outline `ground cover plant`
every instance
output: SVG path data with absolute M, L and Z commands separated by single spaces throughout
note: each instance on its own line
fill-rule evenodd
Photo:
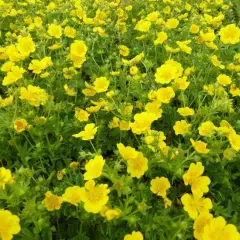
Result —
M 55 0 L 0 0 L 0 240 L 16 239 L 31 240 L 45 239 L 100 240 L 173 240 L 177 239 L 218 240 L 240 240 L 240 82 L 240 1 L 222 0 Z

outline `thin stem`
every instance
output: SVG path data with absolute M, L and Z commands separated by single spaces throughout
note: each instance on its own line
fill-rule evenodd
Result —
M 23 134 L 27 141 L 33 149 L 35 148 L 32 144 L 31 142 L 25 133 Z
M 138 139 L 136 135 L 134 134 L 133 134 L 138 144 L 138 145 L 142 145 L 141 144 Z
M 96 153 L 98 153 L 91 140 L 90 139 L 90 143 L 93 149 Z

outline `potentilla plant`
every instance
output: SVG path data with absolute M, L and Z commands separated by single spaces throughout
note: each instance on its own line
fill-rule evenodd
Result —
M 0 240 L 18 239 L 127 240 L 173 240 L 177 239 L 218 240 L 240 240 L 239 228 L 240 216 L 239 172 L 240 130 L 239 109 L 240 99 L 240 37 L 239 18 L 240 6 L 238 0 L 161 0 L 73 0 L 67 1 L 57 0 L 49 1 L 31 0 L 13 1 L 0 0 Z

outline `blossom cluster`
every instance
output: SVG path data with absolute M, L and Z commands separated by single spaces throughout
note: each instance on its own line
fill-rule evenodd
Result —
M 239 192 L 240 126 L 239 114 L 240 80 L 240 35 L 239 18 L 240 6 L 238 0 L 73 0 L 66 1 L 62 0 L 0 0 L 0 240 L 21 239 L 86 239 L 137 240 L 172 239 L 223 240 L 240 240 L 240 196 Z

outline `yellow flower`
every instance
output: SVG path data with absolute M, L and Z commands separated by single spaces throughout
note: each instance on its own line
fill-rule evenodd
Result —
M 93 123 L 89 123 L 91 124 L 87 124 L 84 128 L 84 131 L 79 132 L 81 133 L 75 134 L 74 133 L 73 137 L 77 138 L 81 137 L 83 141 L 84 140 L 85 141 L 94 139 L 95 133 L 96 135 L 97 129 L 99 127 L 95 127 L 95 124 Z
M 105 30 L 101 27 L 94 27 L 93 30 L 93 32 L 96 32 L 100 35 L 98 36 L 104 37 L 105 33 Z
M 120 130 L 122 131 L 126 131 L 130 130 L 130 122 L 129 121 L 121 120 L 120 119 L 119 126 Z
M 144 175 L 144 174 L 148 169 L 148 159 L 144 157 L 142 153 L 140 152 L 139 152 L 136 158 L 132 158 L 127 160 L 127 172 L 130 173 L 131 177 L 134 177 L 139 178 Z
M 99 111 L 101 107 L 99 106 L 92 106 L 85 109 L 90 113 L 95 113 Z
M 170 14 L 171 13 L 171 9 L 170 6 L 165 6 L 167 7 L 163 8 L 163 12 L 166 14 Z
M 208 212 L 203 212 L 205 213 L 200 213 L 200 215 L 195 219 L 193 227 L 194 231 L 194 237 L 198 240 L 203 240 L 204 227 L 208 224 L 209 220 L 213 218 L 213 215 Z
M 240 96 L 240 88 L 238 88 L 235 84 L 231 84 L 230 89 L 230 91 L 229 91 L 233 97 Z
M 190 67 L 186 68 L 184 72 L 184 76 L 187 76 L 188 77 L 191 73 L 196 71 L 197 70 L 193 67 Z
M 54 24 L 50 24 L 48 27 L 48 33 L 51 37 L 60 38 L 62 35 L 62 29 L 60 25 Z
M 20 224 L 19 225 L 20 220 L 18 216 L 14 215 L 9 211 L 8 210 L 0 209 L 0 238 L 3 240 L 10 240 L 14 237 L 12 236 L 19 233 L 21 229 Z
M 110 192 L 109 188 L 108 190 L 108 185 L 106 184 L 95 185 L 95 181 L 94 180 L 90 180 L 86 182 L 82 192 L 82 200 L 84 203 L 84 209 L 88 212 L 95 213 L 99 213 L 101 210 L 107 203 L 109 199 L 108 195 Z
M 15 75 L 17 79 L 19 79 L 23 77 L 23 73 L 26 71 L 22 68 L 17 66 L 13 66 L 11 69 L 11 71 L 13 74 L 14 75 Z
M 90 97 L 95 95 L 96 93 L 96 91 L 92 89 L 91 89 L 86 88 L 82 90 L 82 93 L 86 96 Z
M 71 169 L 75 170 L 81 165 L 79 164 L 81 163 L 75 161 L 71 162 L 69 166 Z
M 211 43 L 215 40 L 216 36 L 214 32 L 213 31 L 212 29 L 211 31 L 204 33 L 201 31 L 200 32 L 201 40 L 204 42 Z
M 128 47 L 124 45 L 120 45 L 119 48 L 119 53 L 123 56 L 128 56 L 130 51 Z
M 218 50 L 218 46 L 212 42 L 205 42 L 206 46 L 211 49 Z
M 149 132 L 152 122 L 156 120 L 156 115 L 148 112 L 143 112 L 134 115 L 134 122 L 130 124 L 131 128 L 133 133 L 138 134 L 146 133 L 148 130 Z
M 127 11 L 131 11 L 133 8 L 133 6 L 131 5 L 129 5 L 125 7 L 126 12 Z
M 157 68 L 157 71 L 155 75 L 155 81 L 162 84 L 166 84 L 170 82 L 171 82 L 171 80 L 175 79 L 181 76 L 183 72 L 183 68 L 182 68 L 181 64 L 173 60 L 169 60 L 165 62 L 161 67 Z
M 106 217 L 108 221 L 110 221 L 114 219 L 118 219 L 120 217 L 121 211 L 118 209 L 110 209 L 106 211 L 105 216 Z
M 112 71 L 111 70 L 110 75 L 115 76 L 119 76 L 120 75 L 120 71 Z M 116 93 L 112 90 L 110 91 L 106 94 L 108 98 L 109 97 L 110 98 Z
M 235 44 L 239 42 L 240 42 L 240 29 L 234 24 L 230 24 L 222 28 L 221 29 L 219 33 L 220 33 L 220 40 L 225 44 Z
M 71 54 L 70 57 L 70 58 L 74 63 L 74 67 L 77 68 L 81 68 L 83 63 L 86 61 L 86 57 L 85 56 L 81 57 Z
M 191 124 L 189 124 L 184 120 L 180 120 L 182 121 L 176 121 L 174 126 L 173 127 L 174 130 L 176 135 L 183 135 L 188 132 L 190 127 L 191 127 Z
M 42 21 L 41 17 L 35 17 L 34 19 L 34 23 L 36 27 L 41 27 L 42 25 Z
M 116 208 L 117 209 L 110 209 L 106 206 L 104 206 L 101 211 L 101 216 L 106 217 L 107 220 L 110 221 L 114 219 L 118 219 L 120 217 L 121 213 L 120 209 Z
M 57 178 L 60 182 L 63 178 L 63 173 L 64 175 L 63 171 L 57 171 Z
M 91 180 L 99 177 L 100 175 L 101 177 L 103 167 L 105 163 L 105 161 L 101 155 L 97 156 L 95 156 L 94 159 L 89 160 L 89 161 L 85 166 L 86 173 L 84 173 L 84 180 Z
M 172 19 L 168 19 L 166 23 L 166 27 L 170 29 L 174 29 L 177 28 L 178 24 L 179 26 L 179 21 L 175 18 L 170 18 Z
M 111 122 L 110 121 L 108 126 L 110 129 L 114 128 L 118 128 L 119 126 L 119 120 L 120 122 L 119 118 L 115 117 L 114 116 Z
M 141 62 L 141 61 L 145 55 L 144 54 L 142 51 L 141 53 L 137 55 L 129 61 L 127 62 L 131 65 L 135 65 L 140 62 Z
M 29 103 L 30 104 L 36 107 L 39 107 L 40 105 L 44 105 L 48 98 L 48 95 L 45 90 L 40 88 L 41 87 L 29 85 L 28 84 L 27 88 L 23 87 L 20 89 L 20 99 L 25 100 L 27 100 Z
M 214 56 L 211 56 L 211 61 L 213 65 L 220 68 L 221 69 L 225 69 L 225 67 L 222 63 L 218 58 L 216 55 L 212 55 Z
M 49 191 L 45 193 L 45 199 L 43 201 L 44 206 L 46 207 L 48 211 L 50 211 L 59 210 L 63 201 L 62 197 L 60 197 L 51 193 L 50 191 Z
M 146 20 L 153 22 L 157 21 L 158 18 L 160 14 L 158 11 L 154 11 L 156 12 L 151 12 L 151 13 L 147 15 Z
M 79 69 L 86 60 L 86 58 L 85 56 L 87 52 L 88 48 L 85 43 L 84 41 L 80 40 L 76 40 L 71 44 L 70 49 L 70 59 L 74 62 L 74 66 Z
M 235 150 L 232 148 L 228 148 L 224 150 L 223 154 L 224 158 L 229 159 L 227 160 L 231 160 L 235 157 L 236 153 L 235 155 Z
M 190 82 L 187 81 L 187 76 L 183 76 L 182 78 L 178 78 L 174 80 L 174 85 L 176 89 L 185 90 L 187 89 L 190 83 Z
M 162 109 L 160 108 L 161 106 L 161 102 L 156 100 L 155 101 L 147 103 L 145 106 L 145 110 L 150 113 L 154 114 L 156 118 L 157 119 L 161 118 L 162 114 Z
M 2 85 L 5 86 L 12 84 L 16 82 L 23 77 L 23 73 L 26 71 L 24 69 L 17 66 L 12 66 L 11 69 L 12 70 L 7 73 L 7 76 L 5 76 L 2 82 Z
M 172 201 L 166 197 L 163 197 L 164 205 L 165 208 L 167 208 L 171 207 L 172 203 Z
M 220 5 L 223 3 L 223 0 L 215 0 L 215 4 L 216 3 Z
M 178 155 L 179 151 L 178 149 L 172 149 L 168 146 L 166 146 L 161 149 L 163 154 L 165 158 L 172 159 Z
M 232 83 L 232 81 L 230 77 L 224 74 L 220 74 L 217 78 L 218 83 L 219 83 L 224 86 L 226 86 Z
M 91 103 L 94 104 L 94 105 L 99 107 L 100 108 L 105 106 L 106 105 L 106 101 L 102 98 L 101 98 L 97 101 L 95 101 L 91 100 Z
M 66 26 L 64 29 L 64 35 L 70 38 L 75 38 L 76 34 L 76 30 L 73 28 L 69 26 Z
M 145 136 L 144 139 L 146 143 L 146 144 L 150 145 L 154 143 L 155 139 L 155 136 L 153 135 L 148 135 L 150 136 Z
M 53 61 L 52 63 L 51 57 L 45 56 L 47 57 L 44 57 L 41 61 L 45 64 L 45 68 L 43 69 L 49 68 L 47 67 L 53 66 Z
M 168 45 L 165 45 L 165 47 L 166 51 L 172 53 L 176 53 L 180 52 L 180 48 L 173 48 Z
M 139 70 L 138 67 L 134 66 L 133 65 L 130 69 L 130 74 L 134 76 L 135 75 L 137 74 Z
M 27 121 L 24 119 L 17 119 L 19 120 L 15 120 L 14 123 L 14 129 L 15 129 L 17 133 L 21 133 L 21 132 L 25 131 L 25 130 L 28 125 Z
M 148 32 L 151 25 L 151 22 L 149 21 L 143 20 L 139 20 L 134 29 L 139 31 L 142 32 Z
M 210 121 L 205 121 L 207 122 L 204 122 L 199 126 L 198 131 L 199 129 L 199 134 L 203 136 L 211 136 L 216 128 L 214 124 Z
M 193 109 L 188 107 L 183 107 L 185 108 L 178 108 L 177 112 L 182 116 L 186 117 L 184 116 L 191 116 L 195 114 L 193 113 L 195 113 Z
M 76 108 L 75 111 L 75 118 L 81 122 L 88 121 L 90 114 L 86 111 L 82 109 L 78 108 Z
M 86 54 L 88 49 L 84 41 L 79 40 L 75 40 L 74 43 L 71 44 L 70 49 L 70 53 L 75 56 L 82 57 L 84 57 Z
M 191 164 L 187 172 L 183 175 L 184 183 L 186 185 L 191 185 L 191 190 L 194 196 L 202 197 L 203 195 L 203 193 L 207 193 L 209 190 L 208 186 L 211 182 L 208 176 L 200 176 L 202 175 L 204 171 L 204 167 L 203 167 L 201 162 L 197 162 L 196 164 L 192 163 Z
M 110 85 L 109 79 L 108 81 L 106 77 L 98 77 L 100 78 L 96 78 L 96 80 L 94 82 L 94 89 L 97 93 L 106 92 L 108 89 L 109 83 Z
M 83 21 L 85 24 L 92 25 L 94 24 L 94 19 L 93 18 L 89 18 L 85 16 L 83 16 Z
M 236 53 L 234 56 L 234 60 L 238 62 L 239 64 L 240 62 L 240 53 Z
M 239 232 L 238 232 L 236 227 L 232 224 L 227 224 L 224 218 L 220 216 L 219 217 L 213 218 L 212 217 L 204 227 L 203 238 L 201 239 L 206 240 L 239 240 L 240 236 Z
M 142 233 L 138 231 L 136 231 L 138 232 L 134 231 L 130 234 L 125 235 L 124 240 L 144 240 Z
M 148 94 L 148 98 L 151 100 L 156 100 L 157 96 L 157 91 L 155 90 L 150 90 L 150 92 Z
M 24 37 L 20 36 L 19 35 L 18 40 L 17 48 L 20 53 L 23 57 L 27 57 L 30 53 L 35 52 L 35 44 L 32 39 L 31 36 Z
M 34 59 L 34 61 L 33 59 L 29 65 L 28 69 L 33 71 L 33 73 L 38 74 L 40 74 L 46 67 L 46 66 L 45 62 L 37 60 Z
M 184 206 L 184 210 L 188 212 L 189 216 L 193 219 L 195 219 L 198 217 L 199 213 L 202 213 L 209 212 L 210 209 L 212 209 L 212 203 L 210 199 L 208 198 L 201 198 L 201 197 L 188 194 L 184 194 L 181 198 L 181 200 Z
M 66 202 L 70 203 L 76 206 L 82 201 L 83 188 L 82 188 L 78 186 L 71 186 L 73 187 L 68 187 L 65 191 L 65 192 L 62 196 L 63 201 Z
M 3 87 L 4 86 L 7 86 L 12 84 L 16 82 L 17 82 L 18 78 L 11 72 L 9 72 L 8 71 L 7 76 L 5 76 L 2 82 Z
M 76 96 L 76 92 L 74 88 L 69 88 L 67 84 L 65 84 L 64 87 L 64 89 L 67 95 L 70 96 Z
M 157 38 L 154 42 L 154 45 L 157 45 L 162 44 L 168 39 L 168 35 L 164 32 L 163 31 L 158 33 L 157 34 Z
M 36 117 L 33 119 L 33 123 L 37 125 L 42 125 L 46 123 L 47 119 L 47 118 L 40 116 L 42 117 Z
M 50 2 L 47 6 L 47 10 L 53 11 L 52 10 L 56 9 L 57 6 L 56 5 L 54 2 Z M 34 2 L 35 2 L 35 1 L 34 0 Z
M 197 162 L 196 164 L 192 163 L 191 163 L 189 168 L 187 172 L 183 175 L 183 177 L 185 185 L 192 184 L 196 178 L 200 177 L 203 173 L 204 171 L 204 167 L 201 162 Z
M 230 133 L 228 137 L 230 143 L 232 148 L 236 151 L 239 151 L 240 149 L 240 135 L 239 135 L 235 133 Z
M 11 61 L 8 61 L 4 63 L 1 67 L 1 71 L 6 72 L 12 71 L 11 70 L 14 65 L 15 67 L 15 63 Z
M 189 13 L 185 13 L 178 16 L 179 21 L 180 20 L 184 19 L 185 21 L 188 20 Z
M 157 90 L 157 100 L 158 100 L 163 103 L 167 103 L 166 104 L 170 102 L 171 99 L 175 97 L 175 93 L 173 89 L 171 88 L 173 87 L 167 87 L 165 88 L 161 88 Z
M 117 149 L 118 147 L 119 152 L 124 160 L 134 159 L 137 158 L 138 154 L 139 153 L 135 150 L 136 149 L 129 146 L 125 147 L 122 143 L 118 143 L 120 144 L 117 144 Z
M 156 177 L 156 178 L 151 180 L 151 185 L 150 190 L 155 194 L 158 196 L 160 196 L 164 198 L 166 197 L 167 193 L 166 193 L 169 188 L 171 187 L 170 183 L 168 179 L 164 177 Z
M 198 33 L 200 28 L 199 27 L 198 25 L 194 24 L 193 23 L 190 27 L 190 33 L 195 34 L 197 34 Z
M 188 54 L 191 54 L 192 50 L 192 48 L 187 45 L 191 43 L 191 40 L 187 40 L 185 41 L 176 41 L 177 45 L 179 46 L 182 51 Z
M 71 67 L 67 68 L 63 68 L 63 74 L 66 79 L 72 79 L 73 78 L 73 74 L 74 76 L 77 72 L 74 67 Z
M 13 179 L 12 174 L 11 176 L 11 172 L 10 170 L 3 167 L 1 167 L 0 170 L 0 188 L 5 189 L 5 185 L 8 184 L 12 183 Z
M 49 72 L 45 72 L 41 74 L 40 77 L 41 78 L 46 78 L 51 74 Z
M 207 144 L 202 141 L 195 141 L 191 138 L 190 140 L 193 147 L 194 147 L 195 151 L 199 152 L 197 153 L 207 154 L 209 151 L 209 149 L 207 149 Z
M 12 45 L 7 46 L 4 53 L 8 57 L 10 61 L 15 62 L 20 61 L 23 57 L 19 52 L 17 49 L 17 48 L 14 44 L 10 44 Z
M 216 130 L 221 134 L 223 134 L 228 137 L 230 134 L 236 134 L 235 130 L 234 130 L 230 124 L 225 120 L 222 120 L 220 123 L 220 127 Z
M 14 99 L 13 100 L 13 96 L 8 97 L 4 99 L 0 96 L 0 108 L 2 108 L 12 104 Z

